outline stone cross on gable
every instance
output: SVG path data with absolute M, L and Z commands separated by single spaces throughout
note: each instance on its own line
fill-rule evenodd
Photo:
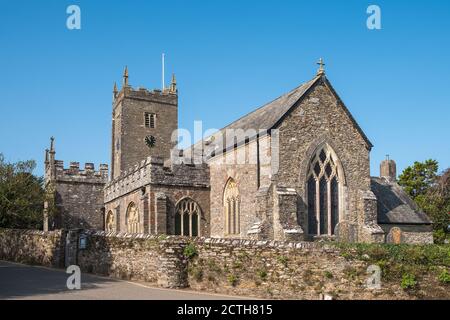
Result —
M 322 58 L 320 58 L 318 62 L 316 63 L 320 66 L 318 70 L 318 75 L 324 74 L 325 72 L 324 68 L 325 64 Z

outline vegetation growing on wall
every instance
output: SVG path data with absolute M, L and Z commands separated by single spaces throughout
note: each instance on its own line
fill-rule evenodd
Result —
M 403 289 L 407 291 L 412 291 L 430 283 L 430 281 L 447 285 L 450 281 L 447 283 L 450 266 L 450 245 L 409 245 L 405 244 L 401 245 L 387 244 L 334 244 L 341 249 L 341 255 L 348 260 L 361 260 L 380 267 L 383 280 L 389 282 L 398 282 Z
M 197 256 L 197 249 L 193 243 L 189 243 L 184 249 L 183 253 L 185 257 L 189 260 L 195 258 L 193 257 Z
M 206 248 L 196 243 L 197 254 L 189 260 L 189 284 L 195 289 L 232 294 L 236 294 L 269 298 L 287 298 L 316 299 L 322 294 L 327 294 L 337 299 L 377 299 L 449 298 L 450 289 L 450 245 L 442 245 L 346 244 L 345 243 L 324 243 L 314 250 L 262 249 L 257 246 L 250 246 L 245 248 L 228 246 L 210 246 Z M 369 277 L 368 266 L 377 265 L 381 271 L 381 289 L 371 290 L 365 287 Z

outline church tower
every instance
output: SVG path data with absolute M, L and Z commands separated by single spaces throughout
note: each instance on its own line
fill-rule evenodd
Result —
M 165 158 L 170 158 L 171 150 L 176 146 L 176 142 L 172 142 L 172 134 L 178 127 L 178 92 L 174 75 L 171 84 L 167 89 L 150 91 L 144 88 L 139 88 L 135 89 L 130 86 L 128 80 L 128 68 L 124 69 L 122 89 L 119 91 L 114 83 L 113 96 L 112 129 L 112 134 L 111 175 L 112 179 L 119 177 L 121 173 L 137 164 L 149 156 L 155 156 Z

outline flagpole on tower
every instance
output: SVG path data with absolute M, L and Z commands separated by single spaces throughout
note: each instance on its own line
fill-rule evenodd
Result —
M 165 55 L 166 54 L 162 53 L 162 89 L 163 93 L 165 89 Z

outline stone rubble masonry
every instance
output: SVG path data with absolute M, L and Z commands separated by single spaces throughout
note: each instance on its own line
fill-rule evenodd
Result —
M 271 154 L 270 150 L 271 144 L 270 137 L 265 136 L 260 138 L 258 144 L 255 139 L 246 144 L 239 146 L 234 150 L 216 156 L 208 161 L 210 176 L 211 191 L 210 195 L 211 209 L 211 236 L 216 237 L 230 237 L 225 231 L 224 206 L 224 188 L 231 177 L 236 183 L 239 191 L 240 201 L 240 237 L 244 238 L 248 237 L 248 232 L 266 216 L 260 216 L 257 212 L 257 197 L 260 188 L 269 187 L 272 176 L 271 163 Z M 258 146 L 259 148 L 259 162 L 260 166 L 258 174 L 258 162 L 256 158 Z M 273 237 L 273 231 L 265 236 Z M 266 207 L 260 214 L 266 214 Z M 258 175 L 260 185 L 258 187 Z M 273 225 L 272 220 L 268 224 Z
M 358 242 L 377 243 L 381 243 L 385 241 L 385 234 L 383 230 L 377 223 L 377 199 L 372 191 L 361 191 L 359 192 L 360 198 L 359 202 L 360 206 L 359 212 L 360 211 L 358 227 L 359 227 L 358 238 Z
M 58 268 L 64 266 L 64 240 L 67 233 L 62 230 L 48 231 L 26 230 L 0 229 L 0 260 L 4 260 L 33 265 L 39 265 Z
M 186 262 L 183 256 L 183 251 L 186 241 L 173 237 L 159 237 L 154 235 L 144 234 L 137 234 L 96 232 L 95 231 L 83 233 L 88 236 L 87 241 L 87 249 L 78 251 L 78 263 L 82 271 L 92 273 L 110 276 L 117 278 L 129 280 L 140 280 L 155 284 L 161 287 L 174 288 L 181 288 L 187 286 L 186 268 Z
M 308 212 L 306 203 L 307 195 L 306 187 L 312 155 L 316 152 L 318 147 L 328 144 L 335 153 L 344 174 L 339 178 L 342 185 L 342 193 L 339 201 L 341 207 L 339 221 L 347 221 L 361 226 L 360 215 L 365 214 L 361 211 L 359 191 L 370 191 L 370 172 L 369 157 L 370 147 L 355 125 L 342 102 L 327 81 L 323 78 L 311 88 L 309 92 L 285 118 L 279 125 L 279 155 L 280 163 L 275 183 L 279 186 L 294 188 L 297 192 L 299 199 L 298 219 L 304 231 L 308 234 L 307 217 Z
M 176 204 L 182 199 L 188 197 L 196 201 L 201 210 L 200 236 L 210 236 L 210 203 L 209 180 L 209 169 L 207 165 L 176 164 L 158 157 L 148 157 L 139 164 L 122 173 L 119 177 L 107 184 L 105 188 L 105 212 L 114 214 L 117 224 L 116 231 L 126 231 L 126 212 L 131 201 L 138 206 L 139 219 L 143 232 L 151 234 L 175 234 L 175 224 Z
M 134 88 L 128 85 L 128 76 L 126 71 L 123 88 L 118 93 L 115 89 L 112 109 L 111 181 L 108 183 L 108 166 L 102 165 L 97 173 L 92 164 L 85 164 L 85 170 L 80 170 L 77 162 L 70 163 L 70 169 L 64 169 L 62 161 L 55 161 L 53 142 L 46 154 L 46 186 L 53 186 L 58 214 L 51 224 L 45 223 L 45 229 L 74 228 L 105 230 L 106 217 L 111 217 L 114 225 L 109 224 L 108 231 L 135 231 L 153 234 L 174 234 L 177 205 L 184 198 L 190 198 L 198 204 L 201 214 L 199 235 L 204 237 L 233 238 L 286 241 L 312 240 L 317 230 L 308 230 L 308 194 L 307 185 L 313 156 L 325 146 L 332 151 L 338 172 L 338 201 L 339 222 L 331 233 L 332 237 L 344 242 L 384 242 L 388 234 L 377 222 L 377 207 L 380 201 L 371 190 L 370 163 L 371 144 L 358 125 L 325 76 L 319 73 L 301 95 L 296 97 L 276 122 L 269 124 L 258 120 L 258 116 L 250 114 L 247 119 L 248 131 L 243 134 L 249 139 L 242 139 L 242 143 L 230 143 L 228 135 L 200 142 L 184 151 L 176 150 L 172 135 L 178 127 L 178 94 L 174 87 L 165 91 Z M 235 181 L 239 195 L 239 234 L 230 234 L 225 230 L 224 189 L 230 179 Z M 395 182 L 396 169 L 394 160 L 385 160 L 381 165 L 381 176 Z M 216 151 L 201 165 L 188 165 L 186 155 L 201 155 L 204 150 Z M 138 225 L 128 225 L 126 212 L 130 207 L 138 209 Z M 405 241 L 418 242 L 421 236 L 429 242 L 429 231 L 421 235 L 417 226 L 417 236 L 401 236 Z M 146 126 L 145 113 L 155 115 L 154 127 Z M 156 139 L 155 146 L 147 146 L 143 140 L 150 135 Z M 222 153 L 217 145 L 233 146 Z M 47 202 L 44 211 L 49 207 Z
M 115 199 L 138 189 L 149 184 L 183 187 L 188 187 L 209 188 L 209 171 L 206 164 L 198 165 L 176 164 L 164 165 L 164 159 L 159 157 L 147 157 L 146 159 L 125 171 L 118 177 L 110 182 L 105 187 L 105 204 Z
M 145 281 L 157 286 L 167 288 L 181 288 L 190 287 L 196 290 L 243 296 L 253 296 L 263 298 L 288 299 L 319 299 L 320 295 L 327 294 L 340 299 L 381 299 L 386 298 L 411 299 L 400 287 L 400 283 L 391 283 L 383 282 L 381 290 L 370 290 L 366 288 L 368 262 L 360 260 L 347 260 L 341 253 L 341 249 L 331 243 L 313 242 L 281 242 L 281 241 L 208 238 L 189 238 L 173 236 L 158 236 L 146 234 L 132 234 L 112 232 L 78 230 L 74 233 L 86 238 L 86 249 L 77 248 L 75 260 L 82 271 L 112 277 L 129 280 Z M 56 267 L 64 267 L 65 251 L 65 237 L 68 231 L 54 231 L 50 232 L 0 229 L 0 259 Z M 193 255 L 185 257 L 185 250 L 189 245 Z
M 84 170 L 80 170 L 80 166 L 78 162 L 71 162 L 69 168 L 64 168 L 64 162 L 58 160 L 52 161 L 52 160 L 46 163 L 45 180 L 46 189 L 53 185 L 54 198 L 57 212 L 55 217 L 50 221 L 44 221 L 47 228 L 51 230 L 65 228 L 103 229 L 103 212 L 102 212 L 104 196 L 103 189 L 108 180 L 108 165 L 102 164 L 97 172 L 93 163 L 85 163 Z
M 150 91 L 144 88 L 140 88 L 134 89 L 129 86 L 125 86 L 118 94 L 113 103 L 112 126 L 112 151 L 111 160 L 112 162 L 111 175 L 113 179 L 117 178 L 123 171 L 128 170 L 148 156 L 155 156 L 165 158 L 170 158 L 170 152 L 175 147 L 176 143 L 172 141 L 172 135 L 174 131 L 178 129 L 178 96 L 176 93 L 164 92 L 157 90 Z M 145 127 L 145 113 L 151 113 L 156 115 L 154 128 Z M 153 136 L 156 140 L 155 146 L 152 149 L 145 145 L 145 136 Z
M 86 236 L 87 249 L 81 249 L 74 245 L 78 250 L 77 256 L 70 259 L 71 263 L 76 262 L 82 271 L 101 275 L 130 280 L 140 280 L 156 284 L 161 287 L 174 288 L 187 287 L 187 262 L 182 253 L 187 243 L 186 239 L 174 237 L 158 237 L 154 235 L 143 234 L 109 233 L 100 231 L 78 230 L 75 234 Z M 63 230 L 51 231 L 0 229 L 0 260 L 4 260 L 33 265 L 40 265 L 49 267 L 62 268 L 66 267 L 66 241 L 67 231 Z
M 369 155 L 371 146 L 358 129 L 348 111 L 328 82 L 323 76 L 293 108 L 278 125 L 278 162 L 275 167 L 274 155 L 271 151 L 270 136 L 260 137 L 258 145 L 255 139 L 224 154 L 219 155 L 209 160 L 211 180 L 211 235 L 215 237 L 228 237 L 224 231 L 223 190 L 229 178 L 233 178 L 238 186 L 241 202 L 241 218 L 240 237 L 261 238 L 280 240 L 296 240 L 305 239 L 309 232 L 307 223 L 308 219 L 306 182 L 308 178 L 311 158 L 320 146 L 328 144 L 336 154 L 343 173 L 340 180 L 342 186 L 339 202 L 341 207 L 339 220 L 348 225 L 356 226 L 349 236 L 356 241 L 378 241 L 378 232 L 383 232 L 372 219 L 377 210 L 372 210 L 376 202 L 370 204 L 359 196 L 361 192 L 370 192 L 370 174 Z M 252 159 L 258 152 L 260 157 L 260 163 Z M 265 234 L 261 233 L 263 229 L 272 230 Z M 371 224 L 365 225 L 369 219 Z
M 397 174 L 396 171 L 396 165 L 395 161 L 391 160 L 385 160 L 381 162 L 380 167 L 380 176 L 389 179 L 387 180 L 395 181 L 396 179 Z
M 397 283 L 383 283 L 381 290 L 371 290 L 366 288 L 368 262 L 356 260 L 347 260 L 341 253 L 340 249 L 331 244 L 316 242 L 293 242 L 217 239 L 198 239 L 194 241 L 197 249 L 197 256 L 188 263 L 188 281 L 191 288 L 195 290 L 242 296 L 251 296 L 270 299 L 305 299 L 318 300 L 324 294 L 340 299 L 410 299 Z
M 393 243 L 397 244 L 401 243 L 414 244 L 433 244 L 434 242 L 433 233 L 431 227 L 426 225 L 422 226 L 412 225 L 398 225 L 392 224 L 388 225 L 382 224 L 380 226 L 384 231 L 386 235 L 386 243 Z M 393 233 L 397 233 L 397 240 L 393 239 Z

